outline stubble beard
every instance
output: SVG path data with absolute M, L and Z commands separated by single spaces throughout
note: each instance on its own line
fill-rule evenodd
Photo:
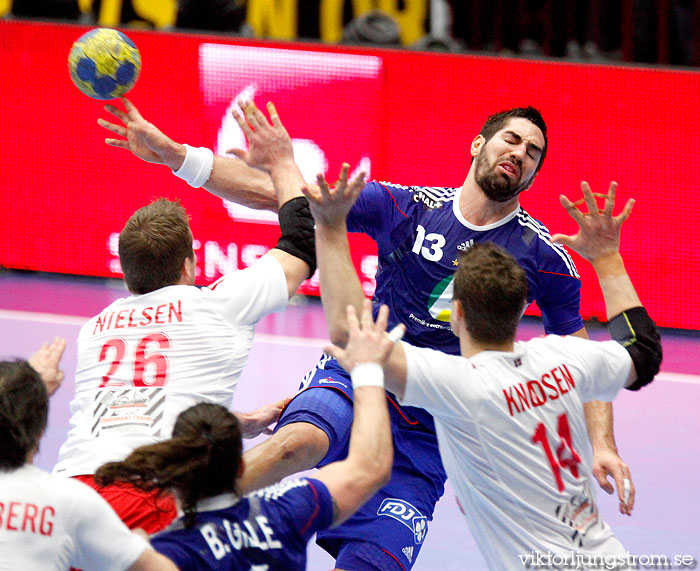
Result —
M 500 203 L 508 201 L 516 197 L 530 186 L 531 180 L 528 184 L 523 183 L 520 179 L 514 180 L 497 172 L 497 163 L 492 166 L 488 165 L 484 152 L 476 158 L 476 164 L 475 179 L 477 184 L 481 189 L 489 200 Z

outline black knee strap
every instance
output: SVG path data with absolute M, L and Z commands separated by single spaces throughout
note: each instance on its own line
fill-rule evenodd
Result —
M 310 268 L 309 278 L 313 275 L 316 269 L 315 240 L 315 227 L 313 218 L 310 211 L 308 200 L 304 197 L 298 197 L 288 201 L 279 208 L 279 220 L 281 231 L 281 235 L 276 248 L 286 252 L 300 259 L 308 264 Z
M 623 312 L 609 321 L 608 328 L 613 339 L 625 347 L 633 361 L 637 375 L 637 381 L 627 388 L 629 390 L 638 390 L 651 382 L 659 370 L 662 359 L 662 349 L 659 331 L 656 325 L 643 307 L 636 307 Z

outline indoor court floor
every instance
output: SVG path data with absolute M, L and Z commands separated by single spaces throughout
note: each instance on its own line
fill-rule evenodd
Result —
M 624 517 L 618 513 L 616 499 L 599 492 L 600 511 L 627 549 L 637 555 L 665 555 L 671 563 L 675 555 L 689 555 L 700 559 L 700 398 L 700 332 L 663 331 L 665 360 L 656 382 L 638 393 L 622 392 L 615 403 L 615 433 L 622 457 L 629 464 L 638 493 L 633 517 Z M 126 292 L 120 281 L 4 271 L 0 276 L 0 358 L 27 357 L 45 340 L 60 336 L 69 341 L 63 363 L 67 379 L 51 401 L 49 425 L 36 462 L 41 468 L 50 469 L 56 460 L 58 449 L 67 434 L 76 357 L 75 339 L 83 322 Z M 319 301 L 300 298 L 283 313 L 266 317 L 258 324 L 256 339 L 234 401 L 236 410 L 250 410 L 293 393 L 307 370 L 314 365 L 328 336 Z M 456 571 L 485 569 L 484 561 L 460 513 L 448 482 L 446 492 L 439 504 L 414 571 Z M 325 571 L 332 568 L 333 560 L 314 544 L 310 544 L 308 570 Z M 527 317 L 519 331 L 520 339 L 542 334 L 540 321 Z M 591 337 L 606 338 L 606 328 L 591 326 Z

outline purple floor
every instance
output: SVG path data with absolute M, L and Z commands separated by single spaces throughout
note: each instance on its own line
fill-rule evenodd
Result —
M 615 404 L 615 431 L 621 455 L 630 466 L 637 490 L 637 501 L 632 518 L 620 516 L 614 499 L 601 494 L 601 511 L 627 549 L 639 555 L 666 555 L 670 561 L 677 555 L 691 555 L 700 560 L 700 489 L 697 483 L 700 466 L 700 334 L 665 330 L 664 335 L 665 360 L 656 383 L 637 394 L 622 392 Z M 26 357 L 45 340 L 58 336 L 66 337 L 68 344 L 63 363 L 68 379 L 52 400 L 48 431 L 42 442 L 37 464 L 44 469 L 51 469 L 67 431 L 69 415 L 68 406 L 73 392 L 72 375 L 75 369 L 75 341 L 81 323 L 126 292 L 120 282 L 7 272 L 0 275 L 0 358 Z M 319 302 L 303 300 L 283 313 L 263 319 L 257 329 L 256 341 L 234 401 L 238 410 L 248 410 L 292 393 L 303 375 L 314 363 L 326 339 L 325 324 Z M 449 482 L 446 493 L 440 502 L 415 570 L 459 571 L 485 568 L 483 560 L 456 505 Z M 332 560 L 312 543 L 309 548 L 309 570 L 316 571 L 332 569 Z M 541 325 L 536 319 L 523 321 L 519 336 L 525 338 L 541 334 Z M 591 328 L 593 338 L 605 336 L 605 331 Z

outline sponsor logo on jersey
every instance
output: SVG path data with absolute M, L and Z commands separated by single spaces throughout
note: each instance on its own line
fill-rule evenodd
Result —
M 427 517 L 423 515 L 413 506 L 409 503 L 400 499 L 394 498 L 386 498 L 382 503 L 377 511 L 377 515 L 390 517 L 401 523 L 413 531 L 415 544 L 422 544 L 427 532 Z
M 413 551 L 413 546 L 407 546 L 402 549 L 403 554 L 405 555 L 409 562 L 410 563 L 412 563 Z
M 420 202 L 424 204 L 424 206 L 431 210 L 434 209 L 439 209 L 443 207 L 443 201 L 430 193 L 428 189 L 417 187 L 412 187 L 412 200 L 417 203 Z
M 454 291 L 454 286 L 453 282 L 454 276 L 452 275 L 446 277 L 437 284 L 431 293 L 428 299 L 428 309 L 431 316 L 438 321 L 449 322 L 451 313 L 451 303 Z
M 474 245 L 474 241 L 475 240 L 471 239 L 461 243 L 456 247 L 460 251 L 465 252 L 471 247 Z

